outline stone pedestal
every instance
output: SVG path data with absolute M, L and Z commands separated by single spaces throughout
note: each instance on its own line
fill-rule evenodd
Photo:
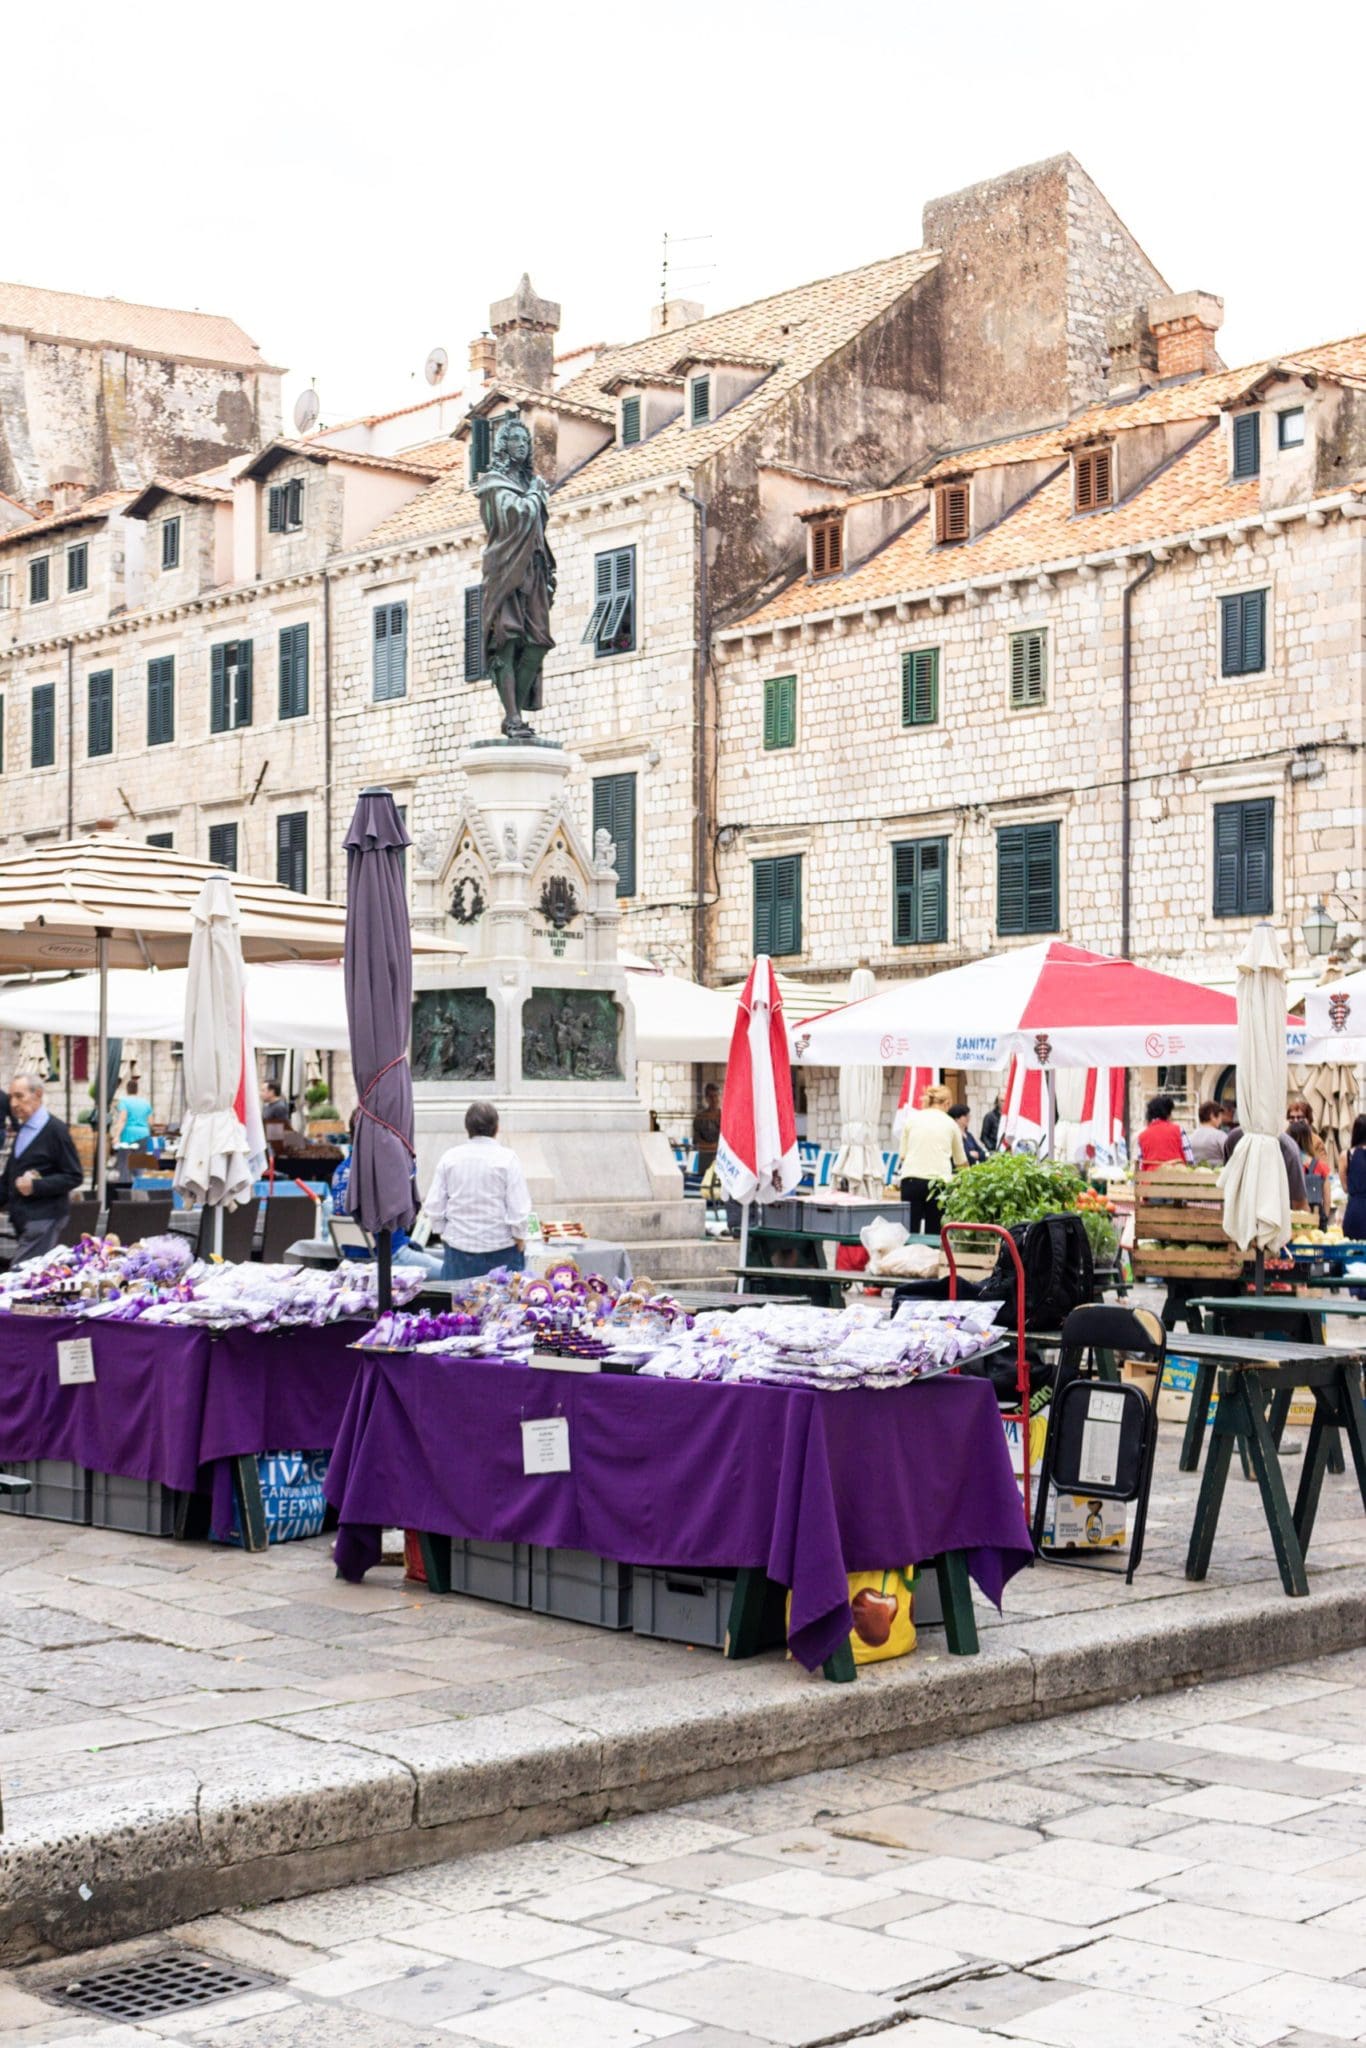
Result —
M 685 1235 L 681 1178 L 664 1135 L 652 1132 L 637 1093 L 634 1020 L 617 954 L 618 913 L 613 848 L 604 833 L 591 848 L 568 805 L 569 756 L 553 744 L 495 742 L 469 747 L 461 758 L 467 788 L 452 833 L 414 847 L 414 926 L 465 943 L 469 954 L 459 963 L 428 958 L 417 964 L 412 1050 L 419 1185 L 425 1186 L 441 1153 L 464 1136 L 464 1113 L 472 1099 L 488 1099 L 498 1106 L 503 1137 L 522 1160 L 537 1213 L 604 1221 L 606 1205 L 646 1204 Z

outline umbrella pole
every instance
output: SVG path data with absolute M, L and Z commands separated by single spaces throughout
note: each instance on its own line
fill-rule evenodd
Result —
M 1046 1156 L 1051 1161 L 1055 1157 L 1056 1134 L 1056 1076 L 1051 1068 L 1045 1071 L 1046 1115 Z
M 741 1269 L 747 1267 L 751 1210 L 751 1204 L 747 1199 L 742 1206 L 742 1215 L 740 1245 L 739 1265 Z M 736 1274 L 735 1293 L 743 1293 L 745 1286 L 745 1276 L 742 1270 Z
M 377 1247 L 378 1269 L 378 1307 L 381 1314 L 390 1311 L 393 1306 L 392 1279 L 392 1230 L 386 1227 L 379 1231 Z
M 99 984 L 95 1172 L 94 1193 L 101 1210 L 107 1206 L 106 1176 L 107 1158 L 108 1078 L 107 1072 L 109 931 L 101 928 L 97 930 L 96 938 Z
M 214 1204 L 213 1217 L 213 1253 L 221 1259 L 223 1247 L 223 1214 L 222 1203 Z

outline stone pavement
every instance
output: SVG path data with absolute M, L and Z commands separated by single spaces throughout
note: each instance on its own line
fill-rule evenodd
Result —
M 1310 1561 L 1311 1597 L 1289 1601 L 1280 1588 L 1255 1486 L 1233 1475 L 1209 1581 L 1196 1588 L 1181 1575 L 1197 1479 L 1176 1473 L 1177 1431 L 1165 1431 L 1146 1556 L 1134 1588 L 1093 1573 L 1036 1567 L 1008 1587 L 1004 1618 L 979 1605 L 984 1650 L 978 1658 L 949 1658 L 942 1632 L 927 1631 L 914 1657 L 865 1670 L 855 1686 L 831 1685 L 773 1654 L 748 1663 L 457 1598 L 437 1600 L 384 1567 L 358 1588 L 336 1581 L 322 1539 L 261 1555 L 0 1518 L 0 1769 L 6 1828 L 0 1839 L 0 1962 L 137 1935 L 193 1913 L 249 1905 L 596 1823 L 606 1818 L 913 1748 L 954 1734 L 1366 1643 L 1366 1554 L 1361 1506 L 1350 1478 L 1327 1479 Z
M 482 1854 L 283 1904 L 221 1914 L 80 1962 L 83 1972 L 181 1945 L 269 1980 L 223 2001 L 142 2025 L 109 2025 L 52 2004 L 46 1995 L 75 1974 L 67 1961 L 0 1976 L 0 2038 L 12 2048 L 192 2048 L 625 2048 L 665 2040 L 684 2048 L 800 2048 L 865 2037 L 885 2048 L 958 2048 L 1015 2042 L 1054 2048 L 1318 2048 L 1366 2038 L 1366 1650 L 1026 1726 L 1002 1728 L 844 1768 L 600 1825 L 568 1839 Z

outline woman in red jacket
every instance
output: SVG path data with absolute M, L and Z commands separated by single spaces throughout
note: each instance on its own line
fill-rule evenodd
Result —
M 1147 1171 L 1163 1164 L 1188 1164 L 1192 1160 L 1189 1143 L 1184 1131 L 1172 1121 L 1173 1099 L 1168 1095 L 1157 1095 L 1149 1100 L 1146 1107 L 1147 1123 L 1136 1139 L 1136 1147 L 1142 1170 Z

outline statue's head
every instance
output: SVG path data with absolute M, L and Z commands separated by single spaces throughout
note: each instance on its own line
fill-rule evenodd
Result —
M 492 453 L 494 465 L 524 479 L 529 479 L 531 473 L 532 441 L 530 431 L 517 414 L 503 415 L 495 433 Z

